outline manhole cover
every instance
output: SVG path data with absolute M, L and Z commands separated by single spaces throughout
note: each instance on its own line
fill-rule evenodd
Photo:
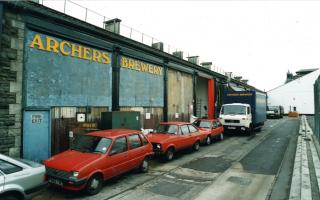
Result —
M 187 185 L 178 184 L 165 181 L 161 182 L 159 182 L 159 183 L 149 188 L 148 190 L 154 193 L 166 196 L 175 197 L 180 197 L 186 193 L 186 192 L 190 191 L 192 187 Z
M 250 185 L 252 181 L 250 180 L 252 179 L 242 177 L 232 176 L 228 178 L 227 181 L 235 183 L 241 185 Z
M 223 172 L 231 166 L 231 161 L 220 158 L 212 157 L 203 157 L 205 158 L 200 158 L 184 165 L 182 167 L 196 170 L 200 171 L 216 173 L 221 172 Z

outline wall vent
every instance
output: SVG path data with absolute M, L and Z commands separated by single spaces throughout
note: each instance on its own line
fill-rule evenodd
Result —
M 120 34 L 120 24 L 121 20 L 117 18 L 113 19 L 107 21 L 104 21 L 104 29 L 106 29 L 108 31 L 118 34 Z
M 164 47 L 163 42 L 156 42 L 158 43 L 153 43 L 152 46 L 153 48 L 163 51 L 163 45 Z
M 174 54 L 172 55 L 181 59 L 183 59 L 183 52 L 181 51 L 178 51 L 171 53 Z
M 199 56 L 190 56 L 188 57 L 187 57 L 189 62 L 193 63 L 197 65 L 199 65 Z

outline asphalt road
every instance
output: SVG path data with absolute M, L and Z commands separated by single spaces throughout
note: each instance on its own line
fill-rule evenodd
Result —
M 35 200 L 46 199 L 114 199 L 135 200 L 152 199 L 159 200 L 218 199 L 273 199 L 280 195 L 284 200 L 287 196 L 290 185 L 290 177 L 292 169 L 292 161 L 290 158 L 295 154 L 295 139 L 298 133 L 299 121 L 295 119 L 284 118 L 279 120 L 268 120 L 262 130 L 262 131 L 253 136 L 236 136 L 226 137 L 223 141 L 212 144 L 208 146 L 202 146 L 199 152 L 194 152 L 190 150 L 179 153 L 173 161 L 169 162 L 164 162 L 158 159 L 154 159 L 151 164 L 151 170 L 146 174 L 140 174 L 136 172 L 131 172 L 113 180 L 106 182 L 101 192 L 94 196 L 87 196 L 80 192 L 76 193 L 52 188 L 47 189 L 33 199 Z M 277 177 L 285 177 L 283 180 Z M 280 171 L 280 166 L 283 166 Z

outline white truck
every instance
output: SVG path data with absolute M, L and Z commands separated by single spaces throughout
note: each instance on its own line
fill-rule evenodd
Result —
M 242 91 L 240 92 L 226 92 L 224 98 L 224 104 L 222 105 L 219 118 L 224 127 L 225 133 L 232 132 L 237 132 L 251 134 L 255 131 L 254 130 L 260 131 L 266 120 L 266 94 L 255 91 Z

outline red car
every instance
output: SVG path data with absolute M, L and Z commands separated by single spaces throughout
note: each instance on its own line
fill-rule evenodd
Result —
M 224 128 L 220 122 L 216 119 L 199 119 L 192 123 L 201 130 L 203 135 L 203 142 L 208 145 L 211 144 L 212 140 L 213 139 L 215 138 L 219 140 L 223 140 L 224 134 L 223 136 L 224 130 Z
M 114 129 L 112 130 L 105 130 L 92 132 L 84 135 L 77 136 L 74 141 L 71 149 L 56 155 L 44 161 L 48 182 L 53 185 L 62 187 L 69 190 L 84 190 L 90 195 L 96 194 L 101 190 L 103 181 L 119 175 L 136 168 L 138 168 L 143 172 L 148 172 L 149 159 L 152 154 L 152 145 L 140 131 L 125 129 Z
M 152 143 L 153 147 L 153 151 L 157 154 L 163 155 L 167 161 L 172 160 L 174 156 L 174 152 L 184 149 L 192 147 L 195 151 L 199 151 L 201 139 L 201 134 L 195 126 L 190 123 L 182 122 L 162 122 L 154 132 L 147 135 L 148 139 Z

